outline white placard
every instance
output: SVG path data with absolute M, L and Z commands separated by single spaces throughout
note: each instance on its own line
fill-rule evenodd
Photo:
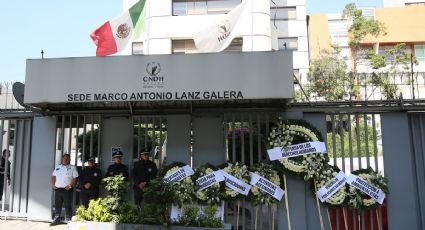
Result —
M 322 187 L 317 191 L 317 195 L 321 202 L 324 202 L 346 184 L 347 180 L 347 178 L 344 172 L 340 171 L 331 181 L 331 182 Z
M 194 172 L 190 166 L 186 165 L 182 167 L 181 167 L 177 170 L 169 175 L 164 177 L 165 184 L 166 183 L 172 183 L 180 181 L 189 176 L 190 176 L 194 174 Z
M 357 188 L 361 191 L 372 197 L 374 199 L 380 204 L 382 204 L 385 198 L 385 194 L 382 190 L 375 187 L 376 186 L 371 185 L 365 180 L 353 174 L 352 174 L 348 176 L 347 181 L 348 184 L 353 186 Z
M 222 181 L 224 181 L 224 177 L 221 171 L 214 171 L 214 172 L 199 178 L 196 181 L 196 183 L 199 189 L 197 190 L 200 191 L 201 191 L 211 186 L 216 183 L 218 183 Z
M 269 157 L 271 161 L 276 160 L 278 160 L 284 158 L 289 158 L 314 153 L 326 153 L 326 147 L 324 142 L 315 141 L 313 142 L 307 142 L 299 144 L 282 147 L 276 147 L 272 149 L 267 150 Z
M 222 173 L 225 179 L 225 185 L 231 189 L 237 192 L 246 196 L 247 196 L 252 186 L 233 176 L 227 173 L 223 170 L 221 170 Z
M 251 179 L 250 184 L 254 186 L 267 193 L 275 198 L 280 201 L 282 198 L 284 194 L 284 190 L 279 187 L 279 186 L 275 184 L 263 177 L 259 175 L 254 173 L 250 173 Z

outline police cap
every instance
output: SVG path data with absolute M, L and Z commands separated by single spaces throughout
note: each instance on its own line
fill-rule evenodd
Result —
M 114 158 L 117 157 L 123 157 L 123 153 L 120 151 L 116 151 L 112 154 L 112 158 L 113 156 Z

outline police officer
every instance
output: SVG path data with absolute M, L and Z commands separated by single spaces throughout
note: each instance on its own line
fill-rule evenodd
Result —
M 54 170 L 52 174 L 51 180 L 52 186 L 54 190 L 55 196 L 55 217 L 51 225 L 60 224 L 60 218 L 62 207 L 62 203 L 64 203 L 66 212 L 65 221 L 66 222 L 70 220 L 72 215 L 72 208 L 73 188 L 76 184 L 78 175 L 77 168 L 73 165 L 70 164 L 70 154 L 64 154 L 62 160 L 62 164 L 58 165 Z
M 98 198 L 99 194 L 99 185 L 101 181 L 102 176 L 101 175 L 101 170 L 96 167 L 94 158 L 90 158 L 89 160 L 88 158 L 88 165 L 83 169 L 81 174 L 79 178 L 79 181 L 81 186 L 80 199 L 85 208 L 87 208 L 90 200 Z
M 126 165 L 122 164 L 122 160 L 123 154 L 121 151 L 117 151 L 112 154 L 112 155 L 114 162 L 114 164 L 112 164 L 108 167 L 106 175 L 106 177 L 110 177 L 118 175 L 122 175 L 125 179 L 127 181 L 128 181 L 129 173 L 128 167 Z
M 132 174 L 134 182 L 134 187 L 133 185 L 135 204 L 140 205 L 142 201 L 143 191 L 148 185 L 149 182 L 156 177 L 157 173 L 157 168 L 156 164 L 149 160 L 149 155 L 150 155 L 148 151 L 141 151 L 139 157 L 139 161 L 134 163 L 133 172 Z
M 8 160 L 10 156 L 10 151 L 5 149 L 4 149 L 1 156 L 0 167 L 0 200 L 2 200 L 2 198 L 4 187 L 4 182 L 5 178 L 7 180 L 7 184 L 10 184 L 10 161 Z M 6 169 L 7 167 L 7 171 L 6 173 Z M 7 166 L 6 164 L 7 161 Z

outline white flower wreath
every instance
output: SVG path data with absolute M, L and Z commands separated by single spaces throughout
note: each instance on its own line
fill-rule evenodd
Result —
M 231 163 L 227 163 L 227 166 L 223 168 L 223 171 L 231 175 L 248 184 L 249 184 L 249 173 L 247 165 L 243 165 L 238 162 L 237 162 L 233 164 Z M 232 189 L 226 186 L 225 187 L 224 197 L 227 201 L 228 200 L 236 199 L 240 194 Z
M 183 179 L 184 180 L 174 182 L 171 186 L 171 188 L 174 194 L 175 198 L 175 203 L 181 206 L 184 204 L 189 204 L 193 203 L 194 199 L 195 190 L 195 186 L 190 176 L 187 177 Z M 180 166 L 176 166 L 172 167 L 166 171 L 164 177 L 168 176 L 175 172 L 181 168 Z
M 316 179 L 316 189 L 318 190 L 332 182 L 333 178 L 338 174 L 339 170 L 337 167 L 333 167 L 329 165 L 327 165 L 321 172 L 319 176 Z M 338 207 L 343 206 L 347 196 L 347 194 L 345 186 L 341 188 L 335 193 L 326 200 L 325 204 L 330 205 L 328 206 Z M 315 193 L 317 192 L 316 190 Z
M 251 170 L 254 173 L 267 179 L 277 186 L 281 187 L 281 180 L 277 171 L 273 169 L 273 166 L 269 164 L 263 163 L 259 163 L 255 165 L 254 165 Z M 261 190 L 255 186 L 254 185 L 251 189 L 251 194 L 250 198 L 254 205 L 262 204 L 264 205 L 268 205 L 279 201 L 267 193 Z
M 379 204 L 375 199 L 367 195 L 356 188 L 354 186 L 348 185 L 348 206 L 352 208 L 357 209 L 372 208 Z M 386 194 L 388 194 L 388 186 L 387 188 L 388 179 L 377 173 L 371 168 L 357 170 L 352 172 L 352 174 L 356 175 L 368 182 L 371 185 L 382 190 Z
M 319 141 L 323 140 L 319 132 L 313 129 L 313 127 L 306 122 L 301 120 L 282 120 L 280 117 L 276 125 L 276 126 L 272 128 L 268 139 L 270 147 L 283 147 L 305 142 Z M 284 168 L 293 173 L 299 175 L 303 175 L 305 180 L 319 176 L 320 170 L 326 165 L 328 160 L 326 155 L 322 154 L 310 154 L 292 158 L 280 159 L 279 161 L 284 167 Z

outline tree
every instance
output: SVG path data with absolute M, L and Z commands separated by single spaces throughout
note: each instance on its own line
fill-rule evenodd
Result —
M 362 15 L 362 10 L 357 8 L 357 7 L 354 3 L 346 4 L 342 17 L 350 20 L 352 24 L 349 29 L 349 44 L 351 52 L 353 59 L 352 82 L 351 96 L 358 99 L 360 95 L 358 85 L 359 79 L 357 70 L 358 68 L 359 61 L 362 57 L 358 55 L 363 49 L 361 43 L 368 35 L 372 36 L 377 37 L 386 33 L 386 29 L 384 25 L 380 22 L 376 20 L 367 18 Z
M 358 130 L 355 124 L 351 126 L 351 149 L 353 157 L 357 157 L 360 154 L 361 157 L 366 157 L 368 153 L 371 157 L 373 154 L 374 145 L 373 134 L 373 127 L 369 125 L 366 126 L 367 132 L 365 128 L 364 124 L 359 124 Z M 332 157 L 336 154 L 336 157 L 342 157 L 342 151 L 341 138 L 343 138 L 344 145 L 343 148 L 345 157 L 350 157 L 350 133 L 345 128 L 342 136 L 337 128 L 335 135 L 335 142 L 334 141 L 332 136 L 332 132 L 327 132 L 327 148 L 329 156 Z M 357 135 L 359 135 L 359 142 L 357 142 Z M 335 152 L 333 147 L 335 144 L 336 150 Z M 378 152 L 378 156 L 382 154 L 382 152 Z M 368 148 L 365 148 L 367 144 Z M 366 131 L 367 133 L 367 139 L 366 136 Z
M 346 63 L 340 57 L 340 49 L 334 45 L 332 51 L 321 51 L 320 57 L 312 61 L 309 70 L 308 79 L 310 83 L 307 88 L 308 95 L 313 95 L 324 98 L 327 101 L 333 101 L 342 100 L 348 95 L 346 87 L 349 83 L 349 79 L 346 73 L 347 69 Z
M 377 87 L 381 87 L 383 95 L 388 99 L 397 99 L 398 87 L 395 83 L 391 81 L 391 76 L 396 76 L 405 71 L 410 70 L 410 54 L 406 50 L 406 45 L 403 43 L 401 43 L 384 50 L 384 54 L 378 54 L 372 49 L 366 50 L 366 57 L 374 71 L 372 75 L 371 83 Z

